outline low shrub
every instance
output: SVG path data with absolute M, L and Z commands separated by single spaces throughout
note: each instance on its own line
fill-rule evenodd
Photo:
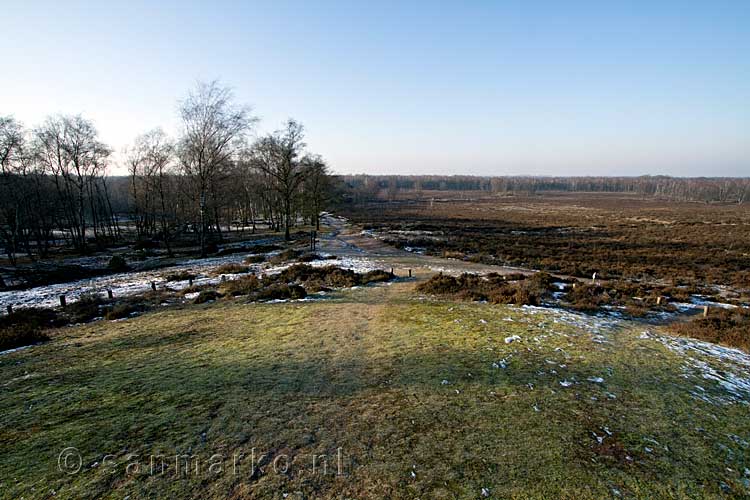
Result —
M 0 350 L 6 350 L 33 344 L 50 339 L 44 330 L 51 327 L 58 326 L 62 323 L 57 313 L 53 309 L 34 308 L 30 308 L 20 311 L 16 311 L 11 314 L 0 317 Z
M 196 275 L 193 273 L 186 271 L 178 271 L 178 272 L 170 274 L 165 277 L 168 282 L 181 281 L 185 281 L 191 279 L 195 279 Z
M 199 294 L 193 301 L 194 304 L 202 304 L 207 302 L 216 300 L 222 297 L 220 293 L 214 290 L 202 290 Z
M 298 262 L 302 262 L 303 263 L 307 262 L 311 262 L 315 260 L 320 260 L 322 259 L 320 255 L 313 253 L 307 253 L 300 255 L 297 259 Z
M 254 298 L 257 300 L 283 300 L 298 299 L 306 297 L 306 290 L 301 286 L 292 284 L 292 285 L 277 283 L 261 289 L 255 294 Z
M 198 285 L 194 285 L 192 286 L 186 287 L 178 291 L 181 295 L 185 295 L 191 293 L 201 292 L 204 288 L 204 286 Z
M 325 283 L 334 288 L 348 288 L 361 284 L 361 275 L 359 275 L 353 271 L 348 269 L 343 269 L 332 266 L 326 266 L 324 267 L 318 268 L 323 274 Z
M 292 282 L 304 285 L 307 288 L 316 288 L 318 291 L 329 288 L 344 288 L 376 282 L 388 281 L 393 278 L 390 274 L 382 270 L 376 270 L 368 272 L 364 274 L 360 274 L 348 269 L 344 269 L 334 266 L 330 266 L 315 267 L 305 264 L 295 264 L 281 272 L 278 276 L 279 281 L 290 283 Z
M 377 282 L 383 282 L 388 281 L 393 278 L 391 274 L 383 270 L 374 270 L 366 273 L 362 275 L 360 282 L 364 285 L 365 284 Z
M 227 263 L 229 264 L 224 264 L 214 269 L 213 274 L 217 275 L 224 274 L 239 274 L 248 272 L 250 270 L 248 266 L 240 264 L 234 263 Z
M 107 268 L 111 271 L 116 272 L 123 272 L 128 270 L 129 268 L 126 261 L 123 257 L 118 255 L 115 255 L 110 258 Z
M 668 328 L 672 333 L 679 335 L 737 348 L 750 352 L 750 310 L 743 308 L 721 309 L 709 313 L 708 317 L 695 319 L 691 321 L 671 324 Z
M 249 276 L 244 276 L 237 279 L 225 281 L 220 287 L 220 292 L 224 294 L 233 296 L 246 295 L 250 294 L 256 291 L 261 287 L 261 283 L 255 275 L 247 275 Z
M 105 315 L 105 319 L 110 320 L 120 319 L 128 317 L 135 313 L 146 311 L 146 307 L 144 304 L 130 303 L 119 303 L 107 309 Z
M 268 262 L 275 265 L 281 264 L 288 261 L 296 259 L 303 253 L 299 250 L 293 249 L 288 249 L 279 253 L 268 258 Z
M 101 316 L 100 309 L 104 302 L 98 295 L 92 293 L 90 294 L 84 294 L 80 296 L 78 301 L 68 304 L 64 310 L 64 314 L 67 316 L 70 323 L 81 323 L 89 321 L 97 317 Z
M 266 256 L 261 254 L 258 254 L 254 255 L 249 255 L 242 261 L 246 264 L 255 264 L 264 262 L 266 260 Z
M 323 280 L 319 279 L 312 279 L 305 282 L 304 285 L 305 290 L 309 293 L 326 292 L 331 291 L 331 288 L 327 286 Z
M 538 305 L 546 293 L 541 280 L 536 282 L 524 280 L 517 282 L 507 282 L 502 275 L 494 274 L 483 277 L 475 274 L 465 273 L 458 277 L 440 274 L 432 277 L 428 281 L 416 286 L 419 292 L 442 296 L 449 296 L 459 300 L 486 301 L 496 304 Z
M 441 295 L 455 294 L 462 290 L 462 288 L 470 288 L 466 286 L 466 280 L 469 275 L 462 275 L 461 279 L 440 273 L 440 274 L 432 276 L 428 281 L 420 284 L 416 288 L 416 290 L 422 293 Z
M 576 286 L 568 288 L 565 299 L 569 306 L 576 310 L 587 312 L 591 312 L 598 311 L 604 305 L 609 305 L 613 303 L 612 296 L 608 294 L 604 288 L 598 285 L 580 284 L 576 284 Z

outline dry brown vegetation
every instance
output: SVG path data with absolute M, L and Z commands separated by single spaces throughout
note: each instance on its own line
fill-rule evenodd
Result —
M 441 274 L 432 277 L 427 281 L 418 285 L 416 289 L 418 292 L 452 298 L 460 300 L 485 301 L 495 304 L 539 305 L 544 297 L 549 296 L 552 290 L 552 277 L 545 273 L 538 273 L 529 278 L 518 281 L 511 281 L 506 277 L 496 274 L 491 274 L 485 277 L 474 274 L 465 273 L 457 277 Z M 519 276 L 526 278 L 523 274 Z
M 234 263 L 227 263 L 229 264 L 224 264 L 216 268 L 212 273 L 216 275 L 227 274 L 239 274 L 248 272 L 250 269 L 248 266 Z
M 42 309 L 28 309 L 24 311 L 17 311 L 4 316 L 0 316 L 0 350 L 10 349 L 21 346 L 28 345 L 49 339 L 44 330 L 57 324 L 57 316 L 52 310 Z
M 625 194 L 550 193 L 543 196 L 491 196 L 473 199 L 442 198 L 434 200 L 414 200 L 391 203 L 380 202 L 348 207 L 343 214 L 371 229 L 381 232 L 390 243 L 400 247 L 422 247 L 426 253 L 486 263 L 539 269 L 579 277 L 591 277 L 594 271 L 602 279 L 626 279 L 659 280 L 675 284 L 726 284 L 742 289 L 750 288 L 750 206 L 658 201 Z
M 678 335 L 695 338 L 710 342 L 736 347 L 750 352 L 750 310 L 737 308 L 735 309 L 726 309 L 712 310 L 708 317 L 703 317 L 687 322 L 674 323 L 669 327 L 672 332 Z

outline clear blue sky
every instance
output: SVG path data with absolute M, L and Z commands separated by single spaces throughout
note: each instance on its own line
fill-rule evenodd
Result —
M 277 128 L 286 117 L 295 117 L 307 126 L 309 145 L 341 173 L 531 174 L 550 175 L 750 175 L 750 1 L 534 2 L 219 2 L 4 1 L 0 18 L 0 114 L 12 114 L 30 126 L 52 113 L 81 113 L 95 122 L 104 140 L 118 150 L 140 133 L 156 126 L 175 131 L 177 102 L 197 80 L 217 79 L 234 88 L 237 100 L 252 105 L 262 120 L 259 133 Z

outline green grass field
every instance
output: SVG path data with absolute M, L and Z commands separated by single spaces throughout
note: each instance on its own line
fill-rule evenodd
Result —
M 252 305 L 237 301 L 167 309 L 125 321 L 97 323 L 55 331 L 49 343 L 0 357 L 0 497 L 5 498 L 287 498 L 706 498 L 748 495 L 750 421 L 747 403 L 728 400 L 722 388 L 685 370 L 683 357 L 654 340 L 641 338 L 644 327 L 627 323 L 600 331 L 562 322 L 553 313 L 474 303 L 448 303 L 417 296 L 410 281 L 341 291 L 328 300 Z M 60 452 L 69 446 L 78 451 L 59 461 Z M 193 456 L 186 472 L 184 463 L 176 455 Z M 701 384 L 705 400 L 692 396 Z

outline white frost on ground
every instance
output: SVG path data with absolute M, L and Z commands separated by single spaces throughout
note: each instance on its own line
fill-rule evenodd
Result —
M 316 260 L 305 263 L 313 267 L 318 267 L 333 266 L 354 271 L 354 272 L 362 274 L 378 269 L 383 269 L 383 266 L 378 264 L 373 260 L 361 257 L 350 257 L 340 257 L 336 259 L 328 259 Z M 262 271 L 262 274 L 266 274 L 270 275 L 277 274 L 298 262 L 290 262 L 282 265 L 275 266 Z
M 649 331 L 644 331 L 639 338 L 656 340 L 666 346 L 670 350 L 684 356 L 685 362 L 683 368 L 685 377 L 695 377 L 705 380 L 715 382 L 717 387 L 721 388 L 725 397 L 713 398 L 706 394 L 704 388 L 699 386 L 699 392 L 693 392 L 694 397 L 711 403 L 722 402 L 739 402 L 745 404 L 750 404 L 750 355 L 740 350 L 689 338 L 657 335 Z
M 552 323 L 573 326 L 588 332 L 596 334 L 594 341 L 598 343 L 603 343 L 608 340 L 600 334 L 605 333 L 609 333 L 618 327 L 622 324 L 622 320 L 615 318 L 599 316 L 594 316 L 581 313 L 577 313 L 561 309 L 536 306 L 525 305 L 520 308 L 525 312 L 532 315 L 541 314 L 551 316 Z
M 650 331 L 644 331 L 638 336 L 638 340 L 654 340 L 660 342 L 670 350 L 682 356 L 685 362 L 683 367 L 684 377 L 714 382 L 716 391 L 709 395 L 704 388 L 691 392 L 694 397 L 713 404 L 740 403 L 750 406 L 750 355 L 740 350 L 693 339 L 658 335 Z M 624 324 L 621 319 L 581 314 L 560 309 L 531 306 L 521 306 L 522 311 L 532 315 L 543 315 L 547 318 L 538 325 L 544 329 L 558 323 L 573 326 L 592 335 L 592 342 L 600 344 L 608 343 L 613 339 L 612 335 Z M 590 377 L 589 381 L 595 383 L 604 383 L 603 377 Z M 616 396 L 607 394 L 612 398 Z
M 34 346 L 38 344 L 33 344 L 31 345 L 23 346 L 6 350 L 2 351 L 0 351 L 0 356 L 23 350 Z
M 58 307 L 60 295 L 65 295 L 67 304 L 75 302 L 84 294 L 97 294 L 106 298 L 107 290 L 111 290 L 115 298 L 149 292 L 152 282 L 160 289 L 165 288 L 175 291 L 189 287 L 189 280 L 167 281 L 167 275 L 183 272 L 189 272 L 196 275 L 193 281 L 194 285 L 218 284 L 222 279 L 233 280 L 251 273 L 260 274 L 275 274 L 294 264 L 293 262 L 278 266 L 267 268 L 262 264 L 248 264 L 249 272 L 216 276 L 212 272 L 220 266 L 227 264 L 242 264 L 244 259 L 253 252 L 248 251 L 224 256 L 201 259 L 189 259 L 181 261 L 170 267 L 147 271 L 134 271 L 30 288 L 25 290 L 6 291 L 0 292 L 0 307 L 3 311 L 9 304 L 15 309 L 34 307 Z M 324 259 L 307 263 L 315 268 L 331 265 L 359 273 L 364 273 L 380 268 L 375 261 L 361 257 L 341 257 L 337 259 Z M 279 252 L 270 252 L 266 255 L 272 255 Z

